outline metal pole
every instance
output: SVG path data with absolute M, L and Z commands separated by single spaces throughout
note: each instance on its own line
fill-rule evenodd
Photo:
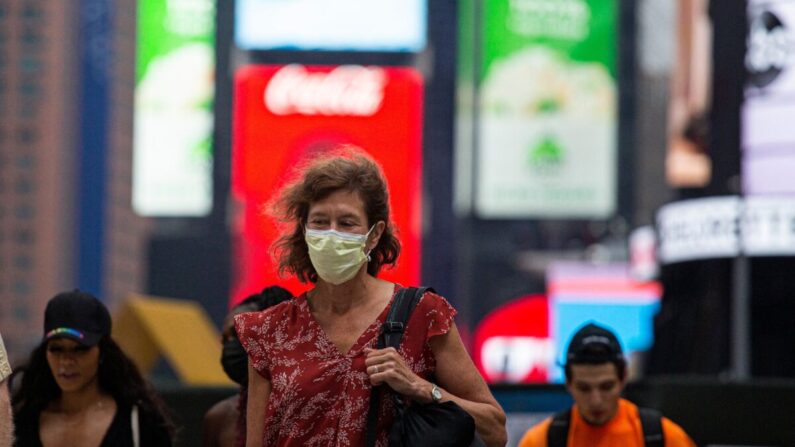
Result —
M 731 357 L 732 375 L 735 380 L 748 380 L 751 375 L 751 345 L 750 341 L 751 335 L 750 331 L 751 325 L 750 286 L 750 259 L 742 253 L 734 259 L 732 281 L 731 336 Z

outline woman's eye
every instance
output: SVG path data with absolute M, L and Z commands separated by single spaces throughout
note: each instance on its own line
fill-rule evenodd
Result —
M 49 353 L 58 354 L 63 352 L 63 348 L 59 347 L 50 347 L 47 349 Z

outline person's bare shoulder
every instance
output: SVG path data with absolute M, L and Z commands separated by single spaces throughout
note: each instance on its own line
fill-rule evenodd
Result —
M 238 416 L 238 405 L 239 395 L 233 395 L 213 405 L 204 415 L 202 433 L 202 445 L 205 447 L 215 447 L 221 445 L 222 432 L 230 427 L 236 427 L 236 423 Z

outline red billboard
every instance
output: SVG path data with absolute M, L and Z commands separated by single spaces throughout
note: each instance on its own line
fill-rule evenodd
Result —
M 554 346 L 550 335 L 548 298 L 544 295 L 527 295 L 511 301 L 499 307 L 484 317 L 476 327 L 473 346 L 473 359 L 481 374 L 488 383 L 546 383 L 549 378 L 548 372 L 550 363 L 554 362 Z
M 382 273 L 383 278 L 406 285 L 419 284 L 421 251 L 422 129 L 422 77 L 415 69 L 350 65 L 336 66 L 307 66 L 293 65 L 255 65 L 243 67 L 235 75 L 233 142 L 232 191 L 238 210 L 233 225 L 234 249 L 232 262 L 234 267 L 232 303 L 271 284 L 279 284 L 298 294 L 308 287 L 293 278 L 280 278 L 271 253 L 271 245 L 279 235 L 277 223 L 264 209 L 289 178 L 295 166 L 305 159 L 342 144 L 351 144 L 363 148 L 381 164 L 388 182 L 392 215 L 402 247 L 397 266 Z

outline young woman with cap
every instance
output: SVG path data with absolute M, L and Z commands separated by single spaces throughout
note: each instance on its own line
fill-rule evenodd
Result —
M 173 427 L 164 405 L 144 379 L 134 364 L 121 350 L 111 337 L 111 317 L 106 307 L 92 295 L 77 290 L 58 294 L 48 302 L 45 313 L 44 338 L 32 353 L 28 364 L 14 373 L 23 372 L 21 382 L 12 396 L 18 446 L 75 447 L 92 446 L 109 447 L 172 446 Z

